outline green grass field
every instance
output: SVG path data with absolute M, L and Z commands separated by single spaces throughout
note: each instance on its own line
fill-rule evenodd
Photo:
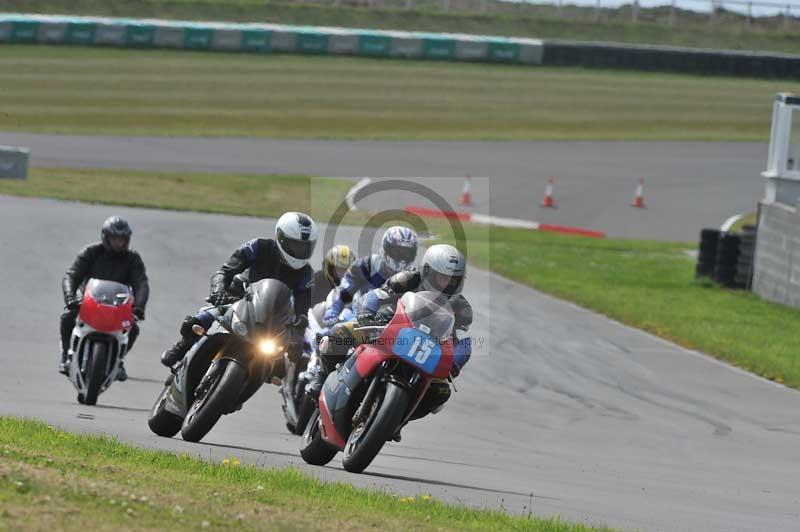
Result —
M 600 20 L 595 20 L 594 8 L 564 5 L 561 17 L 552 6 L 514 4 L 489 0 L 487 14 L 477 13 L 478 0 L 450 0 L 454 9 L 463 4 L 472 4 L 472 11 L 442 11 L 439 0 L 414 0 L 414 9 L 405 10 L 405 0 L 376 0 L 373 8 L 353 6 L 356 2 L 341 1 L 341 6 L 331 6 L 333 0 L 312 2 L 245 0 L 0 0 L 0 11 L 166 18 L 190 20 L 259 21 L 290 24 L 356 27 L 361 28 L 456 32 L 558 39 L 609 41 L 752 50 L 768 50 L 800 54 L 800 38 L 797 33 L 800 22 L 794 18 L 788 31 L 784 31 L 781 17 L 758 19 L 748 29 L 745 17 L 729 12 L 718 12 L 714 27 L 709 28 L 707 15 L 678 10 L 675 26 L 667 25 L 669 8 L 641 9 L 639 23 L 631 23 L 630 6 L 602 11 Z
M 70 434 L 41 423 L 0 416 L 0 530 L 57 530 L 82 532 L 98 530 L 322 530 L 348 531 L 353 530 L 498 530 L 552 532 L 587 532 L 608 530 L 525 516 L 509 516 L 500 511 L 477 510 L 444 504 L 424 495 L 405 497 L 355 488 L 347 484 L 325 484 L 294 469 L 264 469 L 243 465 L 234 456 L 215 464 L 184 455 L 147 451 L 104 437 Z
M 697 349 L 776 381 L 800 388 L 800 354 L 796 348 L 796 332 L 800 327 L 800 312 L 759 299 L 750 292 L 725 290 L 693 280 L 694 262 L 685 252 L 696 248 L 696 244 L 608 239 L 599 240 L 519 230 L 491 228 L 466 223 L 469 262 L 639 328 L 693 349 Z M 283 212 L 287 202 L 323 221 L 328 219 L 352 183 L 343 180 L 284 176 L 227 176 L 181 173 L 155 173 L 124 171 L 47 169 L 35 168 L 27 181 L 0 180 L 0 194 L 44 197 L 138 206 L 274 217 Z M 357 210 L 342 221 L 347 224 L 365 224 L 370 214 Z M 449 225 L 432 223 L 432 233 L 447 236 Z M 315 187 L 314 201 L 308 202 L 309 186 Z M 220 179 L 226 179 L 226 186 L 210 188 Z
M 786 82 L 611 71 L 323 57 L 237 55 L 172 51 L 153 51 L 6 45 L 0 47 L 0 83 L 4 101 L 0 111 L 0 130 L 56 133 L 233 136 L 264 136 L 280 138 L 320 138 L 446 140 L 622 139 L 651 140 L 767 140 L 772 112 L 769 103 L 776 92 L 793 88 Z

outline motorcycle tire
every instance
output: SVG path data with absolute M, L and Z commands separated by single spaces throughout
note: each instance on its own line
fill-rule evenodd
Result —
M 183 419 L 177 415 L 170 412 L 165 409 L 166 402 L 170 387 L 168 383 L 164 388 L 152 408 L 148 420 L 148 425 L 152 432 L 159 436 L 170 438 L 176 435 L 181 429 Z
M 319 410 L 315 408 L 307 424 L 302 436 L 301 442 L 300 455 L 307 464 L 322 466 L 328 464 L 335 456 L 338 452 L 338 450 L 323 440 L 320 430 Z
M 184 441 L 198 442 L 210 431 L 224 413 L 231 410 L 238 399 L 248 377 L 247 370 L 238 363 L 228 360 L 225 368 L 221 371 L 210 385 L 208 391 L 191 405 L 182 425 L 181 432 Z
M 386 441 L 391 439 L 398 428 L 406 412 L 410 398 L 408 390 L 388 381 L 382 400 L 376 395 L 375 400 L 381 400 L 376 409 L 375 406 L 360 431 L 359 427 L 355 427 L 349 436 L 344 449 L 343 465 L 345 470 L 355 473 L 360 473 L 367 468 L 381 450 Z
M 91 406 L 96 404 L 101 387 L 106 378 L 106 374 L 108 351 L 108 347 L 106 343 L 100 342 L 94 342 L 91 347 L 91 358 L 88 365 L 86 377 L 86 390 L 84 396 L 84 404 Z

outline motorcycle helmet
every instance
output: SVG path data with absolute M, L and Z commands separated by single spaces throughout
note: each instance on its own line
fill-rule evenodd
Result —
M 333 288 L 338 286 L 343 275 L 354 261 L 356 257 L 348 245 L 337 245 L 328 250 L 324 258 L 322 267 L 325 277 Z
M 387 278 L 401 271 L 408 270 L 412 265 L 416 257 L 418 243 L 417 234 L 412 229 L 401 226 L 394 226 L 387 229 L 382 238 L 380 253 L 381 268 L 383 273 Z
M 113 253 L 123 253 L 128 250 L 132 233 L 132 230 L 127 221 L 117 216 L 112 216 L 105 220 L 101 229 L 101 241 L 106 250 Z M 124 249 L 114 251 L 110 242 L 111 238 L 117 238 L 121 237 L 125 239 Z
M 438 244 L 427 249 L 422 260 L 420 289 L 438 292 L 450 297 L 461 294 L 466 276 L 466 262 L 463 254 L 454 247 L 447 244 Z
M 287 212 L 278 219 L 275 230 L 275 240 L 285 263 L 291 268 L 297 270 L 307 265 L 314 251 L 318 235 L 318 230 L 316 224 L 310 216 L 297 212 Z

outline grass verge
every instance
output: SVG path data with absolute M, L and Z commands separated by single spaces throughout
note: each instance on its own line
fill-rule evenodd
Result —
M 0 423 L 0 526 L 9 530 L 180 530 L 365 530 L 525 530 L 545 532 L 583 532 L 607 530 L 526 516 L 509 516 L 502 512 L 470 509 L 445 504 L 425 496 L 399 498 L 387 493 L 358 489 L 346 484 L 325 484 L 294 469 L 261 469 L 240 464 L 234 457 L 216 465 L 191 457 L 143 450 L 107 437 L 71 434 L 36 421 L 2 417 Z
M 353 183 L 343 179 L 271 175 L 267 176 L 88 169 L 31 168 L 27 180 L 0 180 L 0 194 L 28 197 L 39 197 L 128 206 L 264 217 L 276 217 L 286 211 L 289 204 L 292 209 L 310 213 L 321 220 L 327 219 L 338 206 Z
M 708 14 L 676 9 L 674 25 L 669 24 L 669 7 L 641 8 L 638 23 L 631 23 L 630 4 L 614 9 L 604 9 L 597 20 L 593 6 L 562 5 L 560 12 L 552 5 L 529 5 L 488 0 L 486 13 L 478 13 L 479 2 L 468 0 L 451 1 L 452 11 L 442 11 L 439 0 L 413 0 L 414 9 L 405 9 L 406 0 L 372 0 L 369 8 L 357 0 L 337 2 L 337 6 L 330 5 L 331 1 L 301 2 L 250 0 L 0 0 L 0 11 L 139 17 L 153 17 L 190 20 L 257 21 L 305 25 L 341 26 L 380 29 L 457 32 L 541 38 L 606 41 L 753 50 L 767 50 L 794 53 L 800 52 L 800 41 L 796 35 L 797 19 L 792 19 L 792 27 L 784 28 L 781 16 L 757 18 L 750 22 L 743 16 L 721 8 L 717 11 L 713 28 L 709 28 Z M 466 4 L 472 4 L 472 12 L 457 10 Z
M 787 82 L 632 72 L 414 61 L 398 61 L 360 58 L 230 54 L 154 50 L 150 51 L 29 45 L 1 45 L 0 50 L 0 83 L 5 101 L 0 116 L 0 130 L 47 133 L 194 136 L 256 136 L 282 138 L 457 140 L 704 140 L 764 141 L 769 137 L 772 101 L 776 92 L 787 90 Z

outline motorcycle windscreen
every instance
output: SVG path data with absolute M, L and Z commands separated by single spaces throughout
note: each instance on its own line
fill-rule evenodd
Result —
M 422 291 L 420 292 L 408 292 L 402 296 L 401 301 L 407 318 L 415 328 L 439 340 L 445 340 L 449 338 L 452 332 L 454 324 L 454 313 L 448 299 L 439 293 L 430 291 Z
M 252 294 L 252 322 L 260 329 L 276 334 L 283 332 L 286 327 L 294 318 L 293 296 L 291 290 L 283 283 L 275 279 L 264 279 L 251 285 L 250 289 Z
M 116 307 L 121 306 L 128 302 L 132 297 L 129 287 L 123 284 L 111 281 L 96 279 L 90 279 L 87 284 L 83 294 L 89 294 L 96 303 Z

